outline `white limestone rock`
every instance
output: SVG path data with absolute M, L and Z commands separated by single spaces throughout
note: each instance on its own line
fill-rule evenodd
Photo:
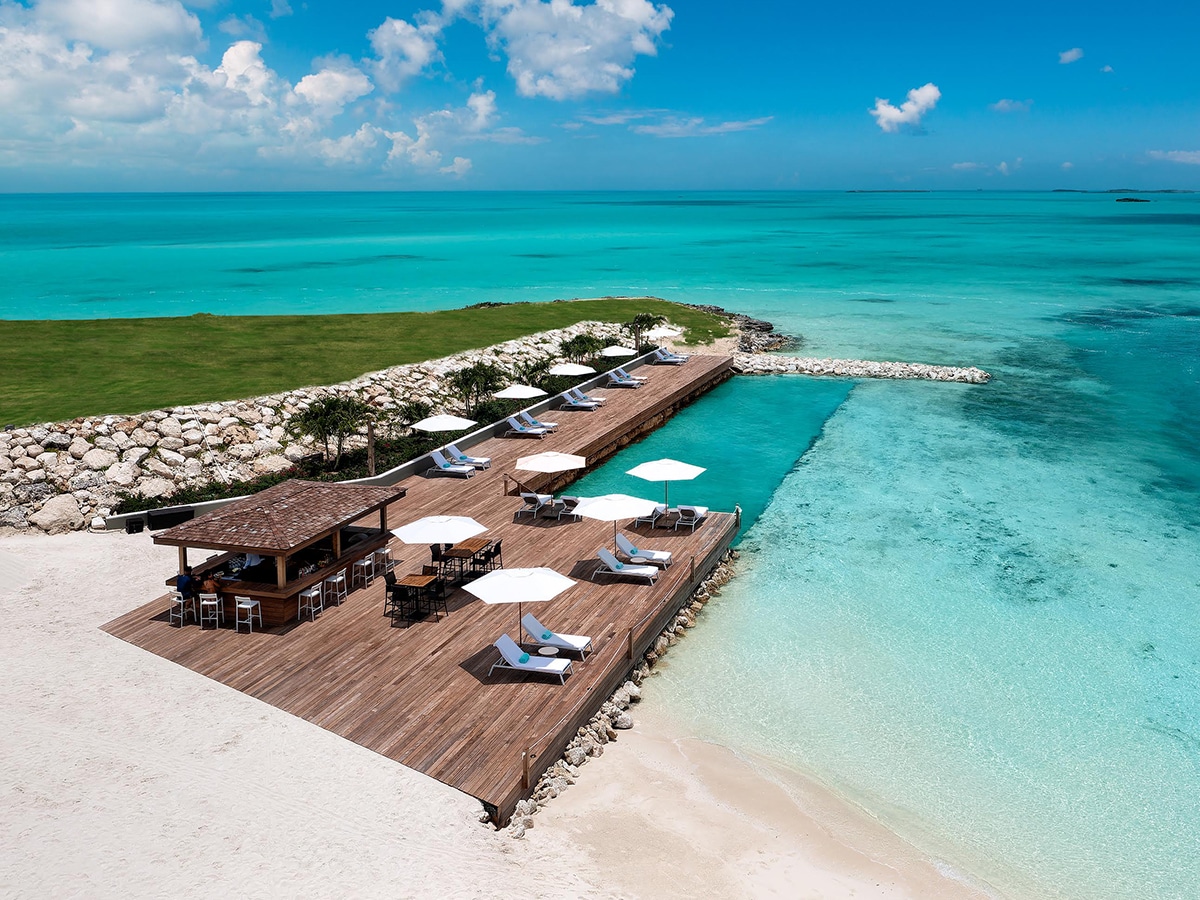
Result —
M 133 485 L 141 475 L 141 471 L 136 464 L 129 462 L 118 462 L 108 468 L 104 475 L 110 483 L 122 488 L 127 488 Z
M 175 490 L 175 482 L 164 478 L 150 478 L 142 480 L 138 487 L 138 492 L 143 498 L 151 499 L 169 495 Z
M 158 456 L 161 461 L 172 467 L 179 467 L 183 465 L 185 458 L 182 454 L 174 451 L 162 448 L 161 445 L 158 451 Z
M 94 448 L 84 453 L 81 459 L 81 464 L 90 469 L 99 471 L 108 468 L 119 461 L 117 454 L 109 450 Z
M 174 468 L 170 466 L 165 462 L 157 457 L 150 457 L 144 461 L 143 467 L 148 471 L 162 478 L 173 479 L 175 475 Z
M 181 438 L 183 431 L 178 419 L 173 416 L 168 416 L 158 421 L 158 431 L 161 436 L 173 438 Z
M 135 465 L 139 465 L 151 452 L 147 447 L 141 446 L 136 446 L 125 451 L 122 455 L 122 461 L 128 463 Z
M 253 465 L 254 470 L 256 474 L 270 474 L 277 473 L 292 468 L 293 464 L 286 456 L 277 454 L 267 456 L 256 460 Z
M 81 529 L 84 525 L 84 519 L 77 500 L 72 495 L 61 495 L 50 498 L 41 509 L 28 517 L 28 521 L 35 526 L 51 534 L 58 534 Z
M 164 437 L 159 439 L 157 447 L 161 450 L 178 451 L 187 445 L 183 438 L 176 437 Z

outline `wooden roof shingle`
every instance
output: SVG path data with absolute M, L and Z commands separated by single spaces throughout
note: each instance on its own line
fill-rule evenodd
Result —
M 233 551 L 249 551 L 271 556 L 288 555 L 320 538 L 405 496 L 404 488 L 341 484 L 292 479 L 261 492 L 169 529 L 154 537 L 154 543 L 169 545 Z

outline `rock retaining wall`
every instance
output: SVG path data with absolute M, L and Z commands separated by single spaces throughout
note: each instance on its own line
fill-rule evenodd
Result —
M 913 363 L 831 359 L 738 353 L 735 356 L 734 369 L 738 374 L 753 375 L 782 374 L 902 379 L 919 379 L 976 384 L 988 383 L 992 375 L 976 367 L 958 367 Z
M 515 839 L 523 838 L 527 829 L 534 826 L 534 813 L 576 781 L 580 767 L 590 759 L 601 756 L 607 743 L 617 740 L 619 731 L 634 727 L 629 708 L 641 699 L 643 681 L 652 673 L 657 662 L 697 624 L 697 617 L 711 599 L 720 594 L 721 588 L 735 576 L 734 563 L 738 557 L 737 550 L 730 550 L 697 588 L 633 670 L 629 678 L 603 705 L 587 724 L 581 727 L 564 751 L 563 756 L 545 771 L 535 786 L 530 797 L 518 802 L 507 827 L 508 834 Z M 480 817 L 481 822 L 491 822 L 489 814 L 485 812 Z
M 620 326 L 608 323 L 586 322 L 431 361 L 390 368 L 327 387 L 310 387 L 254 398 L 168 408 L 131 415 L 98 416 L 0 431 L 0 528 L 34 528 L 54 533 L 83 528 L 90 519 L 109 515 L 119 491 L 151 498 L 169 496 L 183 486 L 241 480 L 285 469 L 314 450 L 308 443 L 290 438 L 286 428 L 289 419 L 317 399 L 332 394 L 353 395 L 384 409 L 409 401 L 427 402 L 437 411 L 450 411 L 457 402 L 447 394 L 442 378 L 450 372 L 480 361 L 506 365 L 558 357 L 561 341 L 587 331 L 607 340 L 622 336 Z

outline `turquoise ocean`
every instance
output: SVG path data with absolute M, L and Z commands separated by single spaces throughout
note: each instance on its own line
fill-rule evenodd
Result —
M 1016 897 L 1198 898 L 1200 882 L 1200 195 L 1147 195 L 1150 204 L 1116 203 L 1112 195 L 991 193 L 867 194 L 399 194 L 0 196 L 0 318 L 67 318 L 428 309 L 475 303 L 641 293 L 716 305 L 766 318 L 804 339 L 800 354 L 982 366 L 995 376 L 988 386 L 786 378 L 734 379 L 587 479 L 580 491 L 620 490 L 654 496 L 659 489 L 621 474 L 639 461 L 668 455 L 709 467 L 697 481 L 672 486 L 671 499 L 745 510 L 740 573 L 655 681 L 655 696 L 695 733 L 796 768 L 847 797 L 949 865 Z

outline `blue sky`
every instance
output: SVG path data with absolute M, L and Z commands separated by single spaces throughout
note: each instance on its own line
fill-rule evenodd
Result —
M 0 190 L 481 189 L 898 189 L 1200 188 L 1200 80 L 1194 65 L 1200 3 L 943 3 L 650 2 L 646 0 L 448 0 L 426 3 L 316 0 L 0 0 Z

